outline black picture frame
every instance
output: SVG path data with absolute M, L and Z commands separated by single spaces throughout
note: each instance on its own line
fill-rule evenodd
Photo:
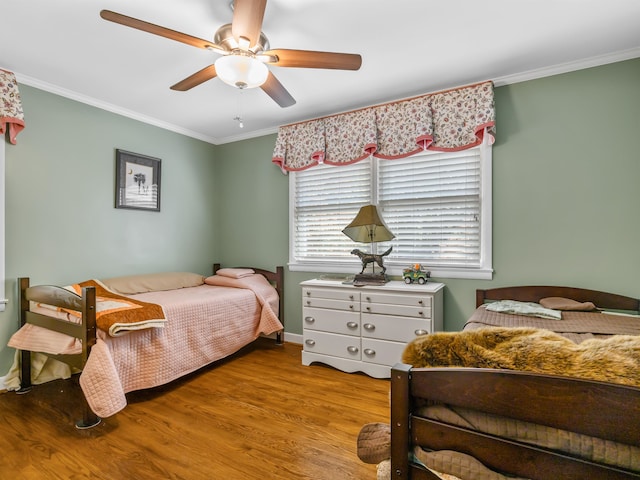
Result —
M 116 156 L 115 208 L 143 210 L 160 212 L 161 163 L 161 159 L 117 149 Z

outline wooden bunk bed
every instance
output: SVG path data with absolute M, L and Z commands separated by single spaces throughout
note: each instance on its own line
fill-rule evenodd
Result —
M 491 471 L 527 479 L 640 479 L 640 387 L 605 382 L 520 371 L 479 368 L 418 368 L 398 363 L 391 371 L 391 479 L 438 479 L 433 467 L 429 469 L 416 453 L 435 452 L 449 453 L 459 462 L 457 455 L 476 460 Z M 486 301 L 509 300 L 537 302 L 546 297 L 563 297 L 582 302 L 592 301 L 600 310 L 624 311 L 632 316 L 608 315 L 604 313 L 591 313 L 607 323 L 608 335 L 627 334 L 640 324 L 640 300 L 615 294 L 565 287 L 532 286 L 477 290 L 477 305 L 480 309 Z M 606 445 L 607 455 L 589 455 L 570 449 L 566 451 L 557 448 L 555 441 L 549 443 L 525 440 L 520 436 L 478 427 L 473 421 L 458 423 L 442 419 L 447 417 L 432 415 L 435 407 L 456 411 L 468 419 L 476 415 L 524 429 L 533 427 L 565 437 L 577 437 L 577 443 L 591 442 L 595 445 Z M 615 322 L 622 319 L 623 331 L 618 333 Z M 600 329 L 596 336 L 607 335 Z M 514 325 L 511 318 L 506 324 Z
M 109 354 L 114 351 L 113 358 L 117 356 L 119 345 L 126 342 L 127 356 L 134 356 L 134 361 L 122 367 L 130 377 L 137 364 L 150 370 L 154 364 L 147 364 L 142 356 L 135 358 L 139 353 L 129 351 L 132 345 L 135 350 L 139 337 L 142 350 L 148 351 L 150 342 L 157 344 L 163 341 L 156 341 L 159 335 L 166 334 L 178 339 L 165 343 L 175 350 L 175 345 L 185 349 L 198 333 L 189 329 L 188 324 L 180 324 L 180 331 L 169 324 L 166 329 L 159 329 L 162 333 L 151 332 L 152 329 L 128 332 L 123 340 L 118 337 L 112 337 L 99 330 L 96 320 L 97 304 L 96 288 L 92 286 L 83 287 L 79 296 L 65 288 L 48 285 L 30 286 L 28 278 L 20 278 L 18 282 L 21 326 L 32 325 L 67 336 L 80 346 L 71 353 L 53 353 L 38 349 L 20 350 L 20 388 L 17 393 L 26 393 L 32 388 L 31 369 L 31 352 L 43 353 L 78 370 L 84 370 L 88 365 L 92 352 L 101 341 L 101 358 L 109 357 L 107 363 L 113 361 Z M 260 292 L 247 290 L 255 305 L 256 312 L 252 313 L 253 303 L 249 305 L 244 315 L 249 323 L 251 315 L 259 317 L 260 326 L 250 324 L 246 327 L 254 330 L 239 334 L 233 331 L 231 343 L 220 351 L 216 350 L 202 354 L 181 369 L 171 366 L 171 372 L 156 376 L 141 386 L 134 381 L 123 382 L 122 390 L 114 394 L 121 405 L 113 409 L 111 400 L 107 401 L 109 415 L 126 405 L 123 395 L 129 391 L 156 386 L 172 380 L 222 358 L 246 345 L 258 336 L 262 323 L 261 312 L 268 310 L 272 316 L 268 333 L 275 333 L 275 342 L 281 346 L 283 341 L 284 308 L 284 267 L 278 266 L 275 271 L 252 267 L 239 267 L 232 270 L 251 270 L 266 279 L 275 291 L 277 298 L 269 303 L 277 303 L 277 313 L 271 313 L 272 305 L 258 305 L 256 298 L 261 296 Z M 91 407 L 92 397 L 101 395 L 100 391 L 92 392 L 109 373 L 113 374 L 112 384 L 118 383 L 118 365 L 111 371 L 98 364 L 92 368 L 101 376 L 100 381 L 83 383 L 81 374 L 80 382 L 85 394 L 85 406 L 82 419 L 75 424 L 79 428 L 89 428 L 98 424 L 101 420 Z M 55 318 L 40 310 L 32 311 L 34 304 L 42 304 L 66 311 L 80 312 L 76 323 Z M 202 291 L 218 288 L 211 285 L 203 278 Z M 163 298 L 164 292 L 152 292 L 145 294 Z M 221 272 L 219 264 L 213 264 L 213 273 Z M 224 336 L 224 332 L 216 332 L 212 324 L 212 335 Z M 181 288 L 174 290 L 179 294 L 193 289 Z M 154 355 L 160 359 L 164 353 L 160 348 Z M 185 339 L 185 345 L 180 344 L 182 334 Z M 172 355 L 167 348 L 167 357 Z M 200 293 L 199 302 L 204 297 Z M 165 307 L 161 300 L 157 302 Z M 176 303 L 175 297 L 170 301 Z M 188 307 L 181 306 L 182 311 Z

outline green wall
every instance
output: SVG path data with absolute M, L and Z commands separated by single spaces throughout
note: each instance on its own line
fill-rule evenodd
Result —
M 208 274 L 214 261 L 219 260 L 217 223 L 220 207 L 214 188 L 216 178 L 213 145 L 142 123 L 21 84 L 20 91 L 25 112 L 26 128 L 17 138 L 17 145 L 6 144 L 6 295 L 9 300 L 6 311 L 0 314 L 0 377 L 9 369 L 14 351 L 6 346 L 9 337 L 17 329 L 19 322 L 16 301 L 16 277 L 29 276 L 33 284 L 41 283 L 68 284 L 87 279 L 170 270 L 191 271 Z M 115 151 L 116 147 L 162 159 L 161 212 L 114 209 Z
M 6 294 L 10 301 L 6 312 L 0 314 L 0 373 L 8 369 L 14 352 L 4 346 L 18 324 L 15 302 L 16 277 L 28 274 L 35 283 L 69 283 L 87 278 L 167 270 L 186 270 L 207 273 L 212 260 L 228 265 L 258 265 L 269 269 L 288 261 L 288 179 L 270 161 L 276 135 L 214 146 L 21 85 L 27 128 L 18 136 L 18 146 L 6 145 Z M 496 88 L 497 138 L 493 151 L 493 264 L 495 271 L 493 280 L 434 279 L 445 283 L 445 329 L 459 330 L 474 308 L 475 289 L 515 284 L 555 284 L 591 288 L 640 297 L 640 287 L 635 275 L 640 266 L 640 226 L 638 222 L 640 165 L 636 138 L 640 133 L 640 59 L 633 60 Z M 115 149 L 120 148 L 162 159 L 162 209 L 161 213 L 113 209 Z M 298 283 L 318 274 L 286 271 L 286 331 L 301 334 L 301 297 Z
M 636 139 L 640 133 L 640 58 L 628 61 L 496 88 L 497 136 L 493 151 L 493 280 L 433 279 L 445 283 L 445 329 L 460 330 L 475 307 L 475 289 L 520 284 L 550 284 L 583 287 L 640 297 L 640 283 L 636 278 L 640 265 L 640 225 L 637 218 L 640 205 L 640 156 Z M 237 261 L 247 258 L 268 265 L 286 264 L 288 239 L 288 179 L 270 162 L 275 136 L 226 145 L 217 151 L 218 177 L 226 203 L 220 214 L 221 225 L 225 225 L 221 239 L 221 259 Z M 287 272 L 286 331 L 302 334 L 301 316 L 302 310 L 299 282 L 319 274 Z M 249 216 L 250 225 L 234 225 Z M 247 236 L 256 240 L 247 244 Z M 241 194 L 244 185 L 250 190 Z

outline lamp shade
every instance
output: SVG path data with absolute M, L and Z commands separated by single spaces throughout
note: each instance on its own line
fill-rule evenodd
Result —
M 230 85 L 241 89 L 258 87 L 264 83 L 267 79 L 269 71 L 266 65 L 260 61 L 247 55 L 239 55 L 233 54 L 219 57 L 215 63 L 215 68 L 217 76 L 224 82 Z
M 390 231 L 380 216 L 375 205 L 366 205 L 361 208 L 353 221 L 341 231 L 355 242 L 367 243 L 388 241 L 396 237 Z

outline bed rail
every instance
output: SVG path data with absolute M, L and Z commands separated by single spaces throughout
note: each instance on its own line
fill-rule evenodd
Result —
M 414 446 L 419 445 L 432 450 L 455 450 L 473 456 L 489 468 L 533 479 L 561 478 L 566 479 L 639 479 L 640 474 L 586 460 L 516 441 L 455 426 L 422 417 L 415 410 L 419 402 L 439 403 L 472 409 L 589 435 L 604 439 L 640 447 L 640 388 L 582 379 L 504 370 L 461 368 L 413 368 L 404 364 L 396 364 L 391 372 L 392 477 L 401 479 L 432 478 L 423 469 L 407 460 Z

